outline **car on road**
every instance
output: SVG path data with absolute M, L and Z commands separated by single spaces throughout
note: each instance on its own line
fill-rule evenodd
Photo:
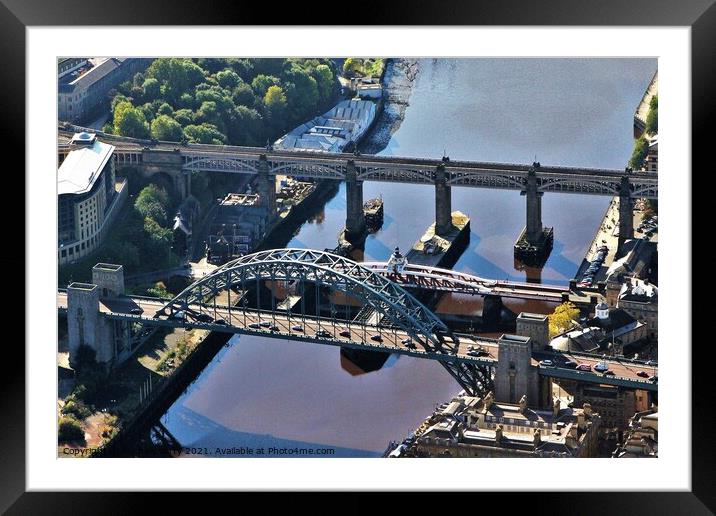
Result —
M 174 319 L 183 320 L 186 316 L 186 312 L 182 310 L 180 311 L 178 311 L 171 315 L 170 318 Z
M 221 318 L 214 320 L 214 324 L 221 325 L 225 325 L 227 324 L 225 320 Z
M 554 362 L 553 364 L 552 360 L 546 359 L 548 360 L 543 360 L 539 362 L 539 365 L 544 366 L 550 366 L 548 367 L 554 366 Z
M 140 315 L 143 313 L 143 309 L 138 307 L 134 308 L 133 307 L 130 311 L 131 314 L 136 315 Z
M 643 371 L 639 371 L 635 374 L 637 374 L 637 376 L 644 378 L 648 378 L 649 376 L 649 374 L 647 372 Z
M 603 372 L 604 377 L 605 376 L 615 376 L 615 374 L 614 372 L 610 370 L 607 370 Z
M 473 350 L 469 350 L 465 353 L 469 356 L 479 357 L 480 356 L 483 354 L 483 351 L 475 349 L 471 349 Z
M 270 331 L 278 331 L 280 330 L 278 326 L 274 324 L 273 324 L 269 326 Z
M 568 360 L 564 362 L 564 367 L 571 368 L 573 368 L 577 366 L 577 364 L 575 361 L 571 360 Z
M 298 324 L 295 324 L 291 326 L 291 329 L 294 331 L 302 332 L 304 331 L 303 326 Z
M 652 360 L 647 360 L 645 363 L 645 365 L 650 366 L 656 366 L 657 364 L 657 362 Z
M 269 321 L 260 321 L 259 325 L 262 327 L 267 328 L 271 327 L 271 322 Z
M 407 346 L 408 344 L 412 343 L 412 339 L 410 338 L 406 338 L 402 340 L 401 341 L 402 344 Z
M 247 326 L 251 329 L 260 329 L 261 327 L 262 326 L 258 323 L 251 323 Z
M 591 367 L 589 364 L 585 363 L 580 363 L 582 364 L 578 364 L 575 369 L 577 370 L 584 371 L 591 371 Z
M 594 365 L 593 369 L 598 372 L 604 372 L 608 370 L 609 370 L 609 365 L 604 362 L 600 362 L 595 365 Z
M 650 377 L 647 379 L 651 382 L 656 383 L 658 382 L 658 377 L 655 375 Z
M 332 337 L 333 335 L 329 332 L 323 329 L 318 329 L 315 334 L 317 337 L 328 338 Z
M 375 335 L 371 335 L 370 339 L 377 342 L 382 342 L 383 340 L 382 336 L 379 334 L 373 334 Z
M 351 334 L 349 330 L 344 330 L 339 333 L 340 336 L 348 338 L 351 337 Z

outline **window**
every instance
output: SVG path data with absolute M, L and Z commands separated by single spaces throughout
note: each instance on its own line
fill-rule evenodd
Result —
M 61 252 L 61 257 L 66 257 L 67 253 L 67 252 L 64 248 Z

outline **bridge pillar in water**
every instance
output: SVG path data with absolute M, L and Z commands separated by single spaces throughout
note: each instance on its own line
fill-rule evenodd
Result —
M 351 238 L 359 238 L 365 231 L 365 219 L 363 209 L 363 182 L 357 179 L 357 172 L 353 160 L 348 160 L 346 171 L 346 198 L 347 202 L 346 219 L 346 239 L 351 240 Z
M 535 349 L 544 349 L 548 348 L 549 342 L 549 324 L 548 317 L 542 314 L 538 314 L 521 312 L 518 316 L 516 322 L 516 333 L 521 336 L 530 337 L 532 344 Z
M 629 239 L 632 239 L 634 234 L 633 229 L 633 209 L 631 195 L 631 189 L 628 176 L 623 176 L 621 180 L 619 198 L 619 231 L 617 256 L 620 256 L 624 242 Z
M 544 228 L 542 220 L 542 197 L 545 192 L 539 192 L 536 173 L 539 163 L 535 162 L 528 172 L 524 190 L 519 193 L 526 197 L 526 224 L 514 247 L 515 258 L 529 265 L 540 266 L 546 261 L 553 243 L 553 228 Z
M 443 164 L 439 164 L 436 170 L 435 181 L 435 202 L 436 218 L 435 233 L 439 235 L 446 235 L 451 232 L 452 226 L 451 191 L 451 187 L 448 183 L 448 175 Z
M 541 203 L 543 192 L 538 192 L 537 187 L 537 181 L 535 169 L 531 168 L 528 174 L 526 188 L 521 194 L 526 196 L 526 217 L 525 236 L 528 242 L 533 244 L 538 242 L 542 234 L 543 229 Z
M 258 178 L 257 188 L 260 198 L 261 204 L 267 208 L 268 212 L 269 220 L 273 219 L 276 215 L 276 194 L 275 177 L 270 175 L 269 163 L 265 154 L 261 154 L 259 159 Z
M 538 406 L 540 402 L 539 389 L 539 377 L 537 368 L 532 366 L 531 362 L 532 354 L 532 340 L 528 337 L 513 335 L 502 335 L 498 340 L 499 354 L 499 361 L 496 368 L 494 381 L 495 389 L 495 398 L 496 402 L 513 403 L 518 403 L 523 395 L 527 395 L 527 402 L 529 406 Z

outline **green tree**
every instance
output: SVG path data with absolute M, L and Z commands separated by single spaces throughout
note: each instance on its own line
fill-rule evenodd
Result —
M 346 77 L 354 77 L 359 70 L 361 69 L 362 65 L 362 60 L 355 58 L 346 58 L 343 64 L 343 72 Z
M 273 85 L 268 88 L 264 97 L 264 103 L 269 117 L 273 120 L 279 119 L 285 115 L 287 104 L 287 99 L 282 88 L 279 86 Z
M 276 77 L 261 74 L 255 77 L 252 82 L 251 86 L 256 96 L 264 98 L 270 86 L 277 86 L 280 84 L 280 80 Z
M 188 59 L 172 58 L 161 58 L 153 61 L 146 71 L 145 76 L 155 78 L 161 84 L 161 91 L 164 98 L 173 104 L 187 91 L 203 81 L 204 77 L 204 72 L 199 66 Z
M 231 90 L 235 88 L 242 80 L 237 73 L 230 69 L 226 69 L 221 71 L 216 74 L 216 78 L 218 83 L 222 88 Z
M 573 322 L 579 315 L 579 310 L 570 302 L 564 302 L 555 308 L 554 312 L 548 316 L 549 326 L 549 332 L 550 338 L 566 331 L 573 326 Z
M 285 74 L 286 82 L 295 86 L 293 88 L 287 87 L 285 91 L 288 107 L 293 120 L 301 120 L 309 117 L 315 113 L 319 98 L 319 94 L 316 80 L 306 71 L 295 65 Z
M 159 98 L 161 94 L 161 86 L 159 82 L 156 78 L 146 78 L 142 85 L 143 95 L 144 101 L 150 102 L 154 100 Z
M 192 124 L 194 120 L 194 116 L 193 112 L 189 109 L 179 109 L 174 114 L 174 119 L 183 126 L 186 126 Z
M 324 64 L 320 64 L 315 67 L 313 76 L 316 81 L 319 95 L 322 102 L 328 100 L 331 96 L 333 90 L 335 78 L 332 69 L 328 66 Z
M 167 225 L 167 213 L 169 206 L 169 197 L 166 190 L 154 184 L 150 184 L 141 190 L 134 203 L 134 207 L 141 216 L 145 219 L 150 218 L 162 225 Z
M 113 132 L 119 135 L 138 138 L 147 138 L 149 135 L 149 125 L 144 114 L 140 109 L 134 108 L 130 102 L 126 101 L 122 101 L 115 105 L 114 114 L 114 125 Z
M 236 106 L 245 106 L 249 108 L 255 107 L 256 103 L 256 97 L 251 87 L 247 84 L 242 82 L 234 89 L 232 97 L 233 101 Z
M 635 143 L 632 155 L 629 161 L 629 167 L 634 170 L 638 170 L 642 168 L 646 157 L 648 152 L 649 143 L 643 135 L 635 141 Z
M 151 122 L 151 136 L 156 139 L 164 141 L 172 141 L 177 142 L 181 141 L 184 136 L 182 126 L 176 121 L 168 115 L 160 115 Z
M 653 96 L 650 102 L 650 108 L 646 120 L 646 125 L 645 129 L 647 133 L 652 135 L 658 133 L 658 96 Z
M 162 103 L 157 110 L 157 115 L 164 115 L 173 116 L 174 112 L 173 108 L 167 103 Z
M 204 123 L 200 125 L 189 125 L 184 128 L 184 133 L 190 143 L 215 144 L 220 145 L 225 143 L 226 138 L 225 135 L 220 132 L 216 126 Z
M 64 443 L 81 442 L 85 442 L 85 434 L 79 422 L 74 418 L 70 416 L 63 416 L 59 418 L 58 431 L 58 443 L 62 444 Z

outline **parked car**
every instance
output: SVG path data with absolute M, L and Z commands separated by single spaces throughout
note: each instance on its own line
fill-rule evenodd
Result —
M 577 370 L 584 371 L 591 371 L 591 367 L 590 365 L 585 363 L 580 363 L 582 364 L 578 364 L 575 369 Z
M 383 340 L 382 336 L 379 334 L 373 334 L 375 335 L 371 335 L 370 339 L 377 342 L 382 342 Z
M 304 330 L 303 326 L 298 324 L 295 324 L 291 326 L 291 329 L 294 331 L 303 332 Z
M 538 363 L 542 366 L 550 366 L 548 367 L 554 366 L 554 363 L 551 361 L 553 360 L 543 360 Z
M 593 369 L 598 372 L 604 372 L 608 370 L 609 370 L 609 365 L 604 362 L 600 362 L 595 365 L 594 365 Z
M 406 338 L 402 340 L 401 341 L 402 344 L 407 346 L 408 344 L 412 343 L 412 339 L 410 338 Z
M 260 329 L 261 327 L 262 326 L 258 323 L 251 323 L 247 326 L 251 329 Z
M 328 338 L 332 337 L 332 334 L 329 332 L 323 329 L 318 329 L 315 334 L 317 337 Z
M 340 332 L 339 335 L 343 337 L 350 338 L 351 336 L 351 332 L 348 330 L 344 330 Z
M 576 362 L 571 360 L 568 360 L 564 362 L 564 367 L 573 368 L 577 366 L 577 364 Z
M 649 374 L 647 372 L 643 371 L 639 371 L 635 374 L 637 374 L 637 376 L 644 378 L 648 378 L 649 376 Z
M 259 325 L 262 327 L 268 328 L 271 327 L 271 322 L 269 321 L 260 321 Z
M 603 372 L 604 377 L 605 376 L 615 376 L 615 374 L 614 372 L 610 370 L 607 370 Z

